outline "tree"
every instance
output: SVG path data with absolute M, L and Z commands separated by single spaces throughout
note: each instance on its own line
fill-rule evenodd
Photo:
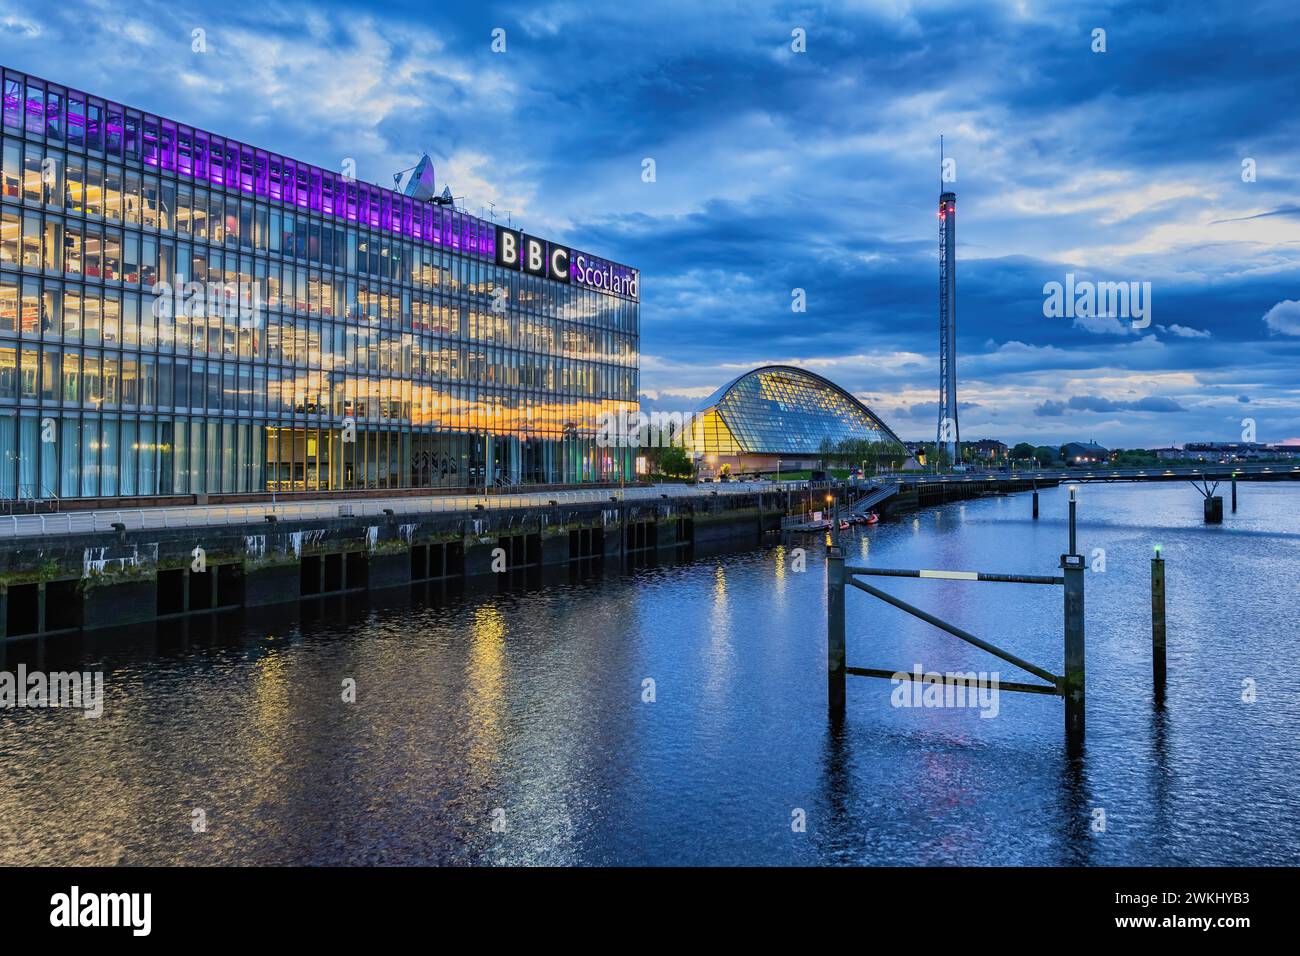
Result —
M 1047 446 L 1038 446 L 1034 452 L 1034 456 L 1041 465 L 1048 465 L 1057 459 L 1057 451 Z
M 824 436 L 819 443 L 819 455 L 822 469 L 829 469 L 831 458 L 834 452 L 834 444 L 829 436 Z
M 682 477 L 691 475 L 692 470 L 692 463 L 684 448 L 679 445 L 673 444 L 660 449 L 658 455 L 658 468 L 663 475 Z
M 1036 458 L 1037 448 L 1026 442 L 1022 442 L 1015 445 L 1011 452 L 1011 458 L 1016 460 L 1031 459 Z

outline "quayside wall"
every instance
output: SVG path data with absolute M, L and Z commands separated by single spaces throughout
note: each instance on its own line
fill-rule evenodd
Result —
M 616 565 L 639 556 L 671 557 L 756 547 L 766 534 L 779 534 L 780 518 L 791 502 L 787 493 L 757 491 L 752 494 L 599 501 L 478 510 L 250 523 L 49 534 L 0 540 L 0 639 L 122 626 L 236 608 L 254 608 L 328 595 L 406 587 L 419 582 L 457 582 L 490 586 L 500 573 L 563 568 L 579 561 Z

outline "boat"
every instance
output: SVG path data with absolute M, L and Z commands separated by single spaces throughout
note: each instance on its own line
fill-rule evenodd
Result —
M 867 515 L 865 520 L 865 524 L 872 525 L 879 523 L 879 514 L 872 512 Z

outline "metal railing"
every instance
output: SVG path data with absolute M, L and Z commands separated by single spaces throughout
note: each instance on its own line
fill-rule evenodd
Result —
M 407 516 L 505 510 L 549 506 L 552 501 L 558 506 L 605 502 L 613 498 L 622 501 L 655 501 L 663 497 L 685 499 L 744 496 L 775 490 L 799 490 L 807 483 L 789 482 L 778 484 L 750 482 L 738 486 L 720 485 L 662 485 L 647 487 L 536 492 L 382 498 L 220 505 L 203 505 L 11 515 L 0 516 L 0 539 L 125 530 L 158 529 L 261 523 L 271 514 L 278 521 L 303 521 L 338 518 L 345 509 L 348 517 Z
M 1069 551 L 1060 557 L 1061 576 L 990 573 L 971 571 L 872 568 L 846 565 L 840 548 L 832 547 L 828 556 L 827 642 L 828 710 L 834 720 L 844 717 L 847 675 L 889 679 L 917 679 L 905 667 L 894 670 L 849 666 L 846 661 L 845 618 L 846 587 L 854 587 L 951 635 L 1042 679 L 1043 684 L 996 682 L 997 689 L 1062 697 L 1065 702 L 1065 724 L 1067 741 L 1074 745 L 1082 741 L 1084 729 L 1084 559 L 1077 551 L 1075 490 L 1071 487 L 1069 503 Z M 1023 658 L 869 584 L 858 578 L 869 577 L 905 577 L 939 580 L 1061 586 L 1064 590 L 1064 674 L 1059 676 Z

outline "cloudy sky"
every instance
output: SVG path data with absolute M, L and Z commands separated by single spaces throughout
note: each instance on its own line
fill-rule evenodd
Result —
M 1300 440 L 1300 12 L 1294 2 L 1158 3 L 702 3 L 329 3 L 196 4 L 147 0 L 63 0 L 47 9 L 0 0 L 0 59 L 6 64 L 332 168 L 354 158 L 359 178 L 382 183 L 429 151 L 438 173 L 474 212 L 491 201 L 530 231 L 642 269 L 642 391 L 648 407 L 688 409 L 726 379 L 763 362 L 806 365 L 855 392 L 906 438 L 934 438 L 937 384 L 937 206 L 940 132 L 954 161 L 958 202 L 958 370 L 962 437 L 1045 443 L 1091 438 L 1121 447 L 1238 438 L 1248 417 L 1261 441 Z M 1045 283 L 1150 282 L 1150 322 L 1044 315 Z M 792 312 L 793 289 L 805 289 L 806 312 Z M 504 30 L 504 52 L 493 51 L 493 30 Z

